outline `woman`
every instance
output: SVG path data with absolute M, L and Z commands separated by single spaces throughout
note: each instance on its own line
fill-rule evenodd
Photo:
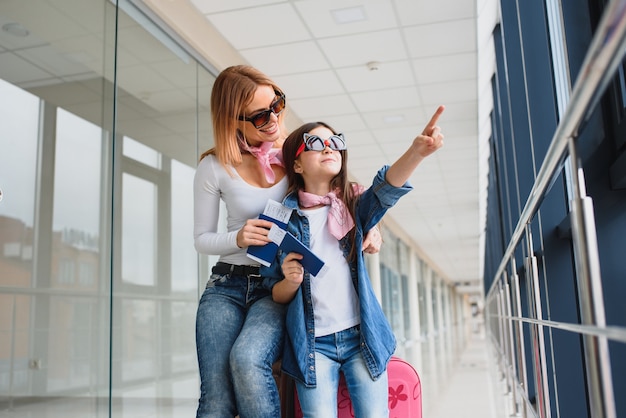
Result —
M 286 99 L 282 90 L 264 74 L 252 67 L 240 65 L 227 68 L 218 75 L 211 93 L 211 112 L 216 146 L 202 154 L 194 179 L 194 245 L 199 254 L 220 255 L 199 303 L 196 321 L 196 339 L 201 385 L 197 417 L 244 418 L 280 417 L 280 403 L 278 391 L 272 372 L 272 365 L 280 356 L 284 331 L 285 305 L 274 302 L 271 297 L 271 284 L 265 277 L 263 268 L 246 256 L 247 246 L 264 245 L 268 242 L 267 233 L 272 224 L 256 218 L 263 210 L 268 199 L 281 201 L 288 188 L 280 152 L 286 134 L 283 123 Z M 218 232 L 220 201 L 224 203 L 227 214 L 227 232 Z M 368 252 L 378 252 L 380 235 L 371 233 L 374 246 L 363 243 Z

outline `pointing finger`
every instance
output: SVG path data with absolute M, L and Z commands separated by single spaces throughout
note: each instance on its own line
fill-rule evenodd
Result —
M 426 126 L 423 132 L 424 135 L 432 136 L 432 133 L 437 124 L 439 118 L 444 111 L 446 106 L 440 105 L 435 112 Z

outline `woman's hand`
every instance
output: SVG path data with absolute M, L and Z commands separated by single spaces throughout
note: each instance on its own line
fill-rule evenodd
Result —
M 268 238 L 269 229 L 272 227 L 273 223 L 269 221 L 261 219 L 249 219 L 237 233 L 237 246 L 240 248 L 244 248 L 250 246 L 260 246 L 272 241 Z
M 362 245 L 364 252 L 370 254 L 375 254 L 379 252 L 382 244 L 382 236 L 378 227 L 379 226 L 375 226 L 368 231 Z

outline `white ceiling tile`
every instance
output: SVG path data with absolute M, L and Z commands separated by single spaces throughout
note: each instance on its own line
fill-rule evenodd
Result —
M 445 144 L 449 144 L 449 139 L 459 137 L 458 144 L 469 145 L 473 146 L 476 142 L 475 136 L 469 141 L 466 136 L 471 135 L 476 135 L 477 131 L 477 124 L 475 120 L 465 118 L 463 119 L 447 118 L 445 125 L 442 121 L 442 128 L 445 138 L 444 140 Z
M 207 18 L 224 37 L 237 49 L 246 49 L 284 43 L 298 42 L 310 39 L 310 35 L 299 18 L 293 7 L 288 2 L 275 5 L 208 15 Z M 282 16 L 278 22 L 276 16 Z
M 373 61 L 383 62 L 401 60 L 408 58 L 399 30 L 396 29 L 363 34 L 331 38 L 318 40 L 319 45 L 331 64 L 338 68 L 350 66 L 364 65 L 368 62 Z
M 334 96 L 317 97 L 304 99 L 295 99 L 291 101 L 291 106 L 298 115 L 300 117 L 307 121 L 314 119 L 320 120 L 327 116 L 338 114 L 354 113 L 355 109 L 348 96 L 346 95 L 336 95 Z
M 446 82 L 452 80 L 472 80 L 476 79 L 477 69 L 477 60 L 475 54 L 471 53 L 456 54 L 433 57 L 420 58 L 412 60 L 417 82 L 425 84 Z
M 49 45 L 25 49 L 16 51 L 15 54 L 20 56 L 26 59 L 30 62 L 36 64 L 36 66 L 52 74 L 61 75 L 70 75 L 90 72 L 90 69 L 81 63 L 66 56 L 60 53 Z
M 360 112 L 370 112 L 387 110 L 396 108 L 400 109 L 412 106 L 419 105 L 419 98 L 414 88 L 397 88 L 366 92 L 356 92 L 351 95 L 356 105 Z
M 406 27 L 403 31 L 406 40 L 409 53 L 412 58 L 421 58 L 471 52 L 476 54 L 476 22 L 472 19 L 465 19 L 434 24 Z
M 351 114 L 335 115 L 329 115 L 324 118 L 331 126 L 344 133 L 351 136 L 355 133 L 359 135 L 367 135 L 373 142 L 374 140 L 370 131 L 362 131 L 365 125 L 360 114 L 356 113 Z
M 443 123 L 449 121 L 469 121 L 473 128 L 469 133 L 476 134 L 478 126 L 477 123 L 477 106 L 476 102 L 466 101 L 468 102 L 456 102 L 445 104 L 445 110 L 440 121 Z M 447 124 L 451 126 L 451 123 Z M 465 132 L 466 135 L 469 132 Z
M 362 112 L 363 118 L 370 129 L 392 129 L 405 126 L 414 126 L 421 121 L 422 110 L 421 107 L 407 107 L 388 110 L 380 110 L 372 112 Z
M 3 79 L 12 80 L 13 83 L 19 85 L 26 82 L 32 82 L 38 80 L 48 80 L 52 78 L 52 74 L 49 73 L 27 63 L 20 57 L 12 53 L 7 52 L 0 54 L 0 73 Z
M 302 42 L 275 46 L 242 50 L 240 52 L 249 63 L 272 77 L 297 73 L 324 70 L 328 70 L 330 66 L 315 43 L 311 41 Z
M 256 7 L 278 3 L 284 3 L 286 0 L 190 0 L 193 5 L 203 14 L 207 14 L 232 10 L 242 9 L 252 7 Z
M 461 81 L 450 81 L 446 83 L 424 84 L 420 86 L 419 90 L 420 96 L 424 105 L 434 105 L 459 102 L 470 102 L 475 103 L 477 99 L 476 81 L 472 80 L 463 80 Z
M 412 70 L 407 61 L 402 61 L 398 62 L 388 62 L 380 65 L 377 70 L 370 70 L 364 65 L 355 67 L 341 68 L 336 71 L 342 83 L 347 90 L 355 92 L 371 90 L 377 90 L 390 88 L 405 87 L 414 85 L 414 81 L 412 75 Z
M 274 81 L 281 87 L 288 97 L 289 100 L 294 99 L 310 97 L 334 95 L 344 93 L 343 88 L 338 78 L 334 72 L 329 70 L 323 71 L 315 71 L 277 76 L 273 77 Z
M 476 13 L 476 6 L 474 1 L 445 0 L 429 1 L 401 0 L 396 0 L 395 3 L 402 26 L 414 25 L 418 24 L 422 25 L 461 19 L 466 19 L 475 17 Z

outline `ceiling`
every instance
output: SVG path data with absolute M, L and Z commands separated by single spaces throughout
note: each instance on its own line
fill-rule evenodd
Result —
M 289 107 L 288 126 L 291 130 L 303 122 L 323 120 L 346 135 L 350 149 L 350 173 L 355 180 L 368 185 L 381 164 L 391 164 L 422 130 L 439 104 L 447 107 L 439 122 L 445 136 L 445 147 L 423 162 L 410 180 L 415 189 L 399 201 L 385 219 L 385 225 L 406 240 L 446 280 L 456 285 L 459 291 L 481 295 L 490 113 L 492 108 L 491 79 L 494 69 L 492 31 L 498 19 L 497 0 L 287 0 L 117 0 L 120 6 L 131 3 L 161 20 L 203 62 L 217 70 L 233 64 L 249 63 L 271 76 L 286 93 Z M 54 102 L 90 120 L 101 118 L 101 79 L 111 79 L 102 69 L 108 67 L 97 53 L 105 30 L 88 4 L 47 0 L 38 3 L 37 14 L 22 0 L 2 0 L 0 25 L 17 21 L 32 32 L 29 37 L 17 38 L 0 31 L 0 74 L 6 80 Z M 120 93 L 118 111 L 120 127 L 141 141 L 143 136 L 178 159 L 194 161 L 195 156 L 176 154 L 192 147 L 182 147 L 176 140 L 194 141 L 193 111 L 183 112 L 175 109 L 196 108 L 196 89 L 185 81 L 194 77 L 193 68 L 171 54 L 176 45 L 162 46 L 163 39 L 147 39 L 145 30 L 151 22 L 133 22 L 121 13 L 118 25 L 122 41 L 118 55 Z M 209 80 L 199 80 L 201 89 L 209 91 Z
M 350 173 L 358 181 L 368 185 L 381 164 L 392 164 L 422 130 L 439 104 L 447 107 L 439 122 L 445 136 L 445 147 L 420 165 L 410 180 L 415 189 L 391 209 L 385 221 L 394 231 L 412 242 L 420 254 L 432 264 L 443 278 L 455 283 L 461 292 L 481 293 L 488 148 L 487 141 L 490 134 L 491 82 L 494 67 L 491 34 L 498 17 L 497 2 L 488 0 L 463 1 L 457 0 L 295 0 L 290 1 L 254 0 L 173 0 L 179 10 L 188 1 L 229 48 L 207 48 L 208 58 L 218 70 L 228 65 L 246 62 L 269 74 L 286 93 L 289 108 L 298 123 L 321 120 L 346 134 L 349 145 Z M 179 31 L 185 31 L 185 25 L 176 25 L 173 8 L 163 9 L 163 2 L 145 0 Z M 189 35 L 192 43 L 203 44 Z

